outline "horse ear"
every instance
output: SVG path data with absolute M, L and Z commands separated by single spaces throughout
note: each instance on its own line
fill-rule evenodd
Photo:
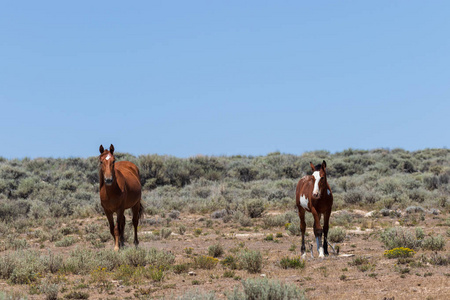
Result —
M 104 148 L 101 144 L 99 148 L 100 153 L 103 153 L 104 152 Z
M 315 167 L 312 163 L 311 161 L 310 163 L 310 167 L 311 165 L 312 172 L 315 172 Z
M 326 162 L 327 161 L 323 160 L 322 165 L 322 169 L 324 169 L 325 171 L 326 166 Z
M 110 152 L 112 155 L 114 151 L 114 147 L 112 143 L 110 146 L 109 152 L 110 150 Z

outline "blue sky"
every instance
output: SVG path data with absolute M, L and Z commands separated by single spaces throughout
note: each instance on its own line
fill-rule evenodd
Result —
M 275 151 L 294 154 L 323 149 L 334 152 L 346 149 L 402 148 L 408 150 L 448 147 L 450 106 L 450 1 L 135 1 L 127 3 L 118 1 L 1 1 L 0 6 L 0 124 L 1 156 L 8 158 L 39 157 L 85 157 L 98 155 L 98 146 L 114 143 L 116 150 L 137 155 L 155 153 L 187 157 L 197 155 L 263 155 Z

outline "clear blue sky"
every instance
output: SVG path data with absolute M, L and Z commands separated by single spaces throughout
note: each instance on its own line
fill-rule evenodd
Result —
M 275 151 L 294 154 L 323 149 L 334 152 L 346 149 L 403 148 L 407 150 L 448 147 L 450 138 L 450 1 L 118 1 L 2 1 L 0 5 L 0 155 L 7 158 L 40 157 L 85 157 L 97 155 L 99 145 L 114 144 L 117 151 L 136 155 L 154 153 L 187 157 L 195 155 L 263 155 Z

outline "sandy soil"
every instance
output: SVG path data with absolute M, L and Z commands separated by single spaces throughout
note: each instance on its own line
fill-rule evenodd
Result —
M 144 280 L 142 283 L 128 286 L 119 281 L 111 279 L 111 285 L 108 291 L 90 282 L 89 276 L 67 276 L 66 290 L 70 291 L 81 283 L 86 283 L 87 287 L 79 289 L 89 293 L 89 299 L 133 299 L 137 298 L 147 299 L 164 297 L 171 299 L 184 294 L 188 291 L 196 288 L 203 291 L 215 291 L 217 299 L 226 299 L 225 293 L 229 292 L 236 286 L 240 286 L 239 278 L 264 277 L 275 279 L 294 284 L 304 289 L 309 299 L 450 299 L 450 267 L 427 264 L 420 266 L 397 265 L 397 259 L 388 259 L 383 256 L 384 248 L 378 237 L 378 233 L 386 226 L 393 226 L 397 220 L 390 217 L 371 219 L 371 228 L 361 229 L 362 225 L 355 223 L 346 228 L 347 234 L 345 241 L 339 244 L 341 256 L 331 255 L 323 259 L 317 258 L 318 254 L 314 247 L 314 259 L 308 252 L 305 269 L 282 269 L 279 265 L 280 259 L 287 256 L 292 257 L 300 255 L 300 238 L 288 235 L 285 229 L 280 227 L 263 229 L 261 220 L 255 220 L 254 226 L 244 229 L 234 222 L 224 223 L 220 220 L 213 220 L 212 227 L 204 227 L 209 216 L 193 215 L 184 216 L 180 215 L 180 219 L 172 221 L 170 225 L 174 231 L 182 223 L 187 229 L 185 235 L 173 234 L 167 239 L 152 241 L 144 236 L 158 227 L 146 225 L 140 231 L 141 242 L 140 247 L 162 249 L 172 252 L 176 257 L 176 264 L 191 262 L 194 254 L 207 255 L 209 246 L 219 243 L 223 245 L 226 255 L 232 254 L 233 249 L 244 248 L 261 251 L 264 260 L 261 274 L 250 274 L 244 270 L 235 270 L 235 278 L 223 278 L 225 269 L 220 263 L 214 270 L 188 269 L 196 274 L 192 276 L 186 272 L 181 274 L 169 272 L 162 284 Z M 427 214 L 426 219 L 417 225 L 423 227 L 426 234 L 442 234 L 446 239 L 446 249 L 438 254 L 448 255 L 449 239 L 447 235 L 448 227 L 447 214 L 436 215 Z M 28 292 L 29 286 L 10 285 L 4 280 L 0 280 L 0 290 Z M 357 257 L 367 257 L 371 267 L 364 272 L 350 264 Z M 66 248 L 56 248 L 50 244 L 45 245 L 55 250 L 66 254 L 79 244 L 93 248 L 89 243 L 81 242 Z M 263 238 L 271 233 L 275 236 L 279 231 L 284 235 L 272 241 L 267 241 Z M 80 220 L 80 227 L 92 222 L 102 222 L 99 217 L 88 220 Z M 415 256 L 416 263 L 421 255 L 430 256 L 433 252 L 420 250 Z M 312 229 L 308 228 L 307 243 L 312 243 L 313 239 Z M 45 295 L 29 295 L 27 299 L 45 299 Z M 202 228 L 202 234 L 194 237 L 195 228 Z M 193 255 L 187 255 L 184 249 L 191 247 Z M 399 270 L 409 268 L 409 273 L 402 274 Z M 105 247 L 113 247 L 112 239 Z M 296 247 L 295 251 L 289 250 L 294 243 Z M 64 297 L 64 293 L 60 293 L 60 298 Z

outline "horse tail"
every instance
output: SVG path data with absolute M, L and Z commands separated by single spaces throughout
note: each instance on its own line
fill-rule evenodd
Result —
M 140 221 L 144 216 L 144 205 L 142 204 L 142 200 L 141 198 L 139 205 L 138 218 Z

